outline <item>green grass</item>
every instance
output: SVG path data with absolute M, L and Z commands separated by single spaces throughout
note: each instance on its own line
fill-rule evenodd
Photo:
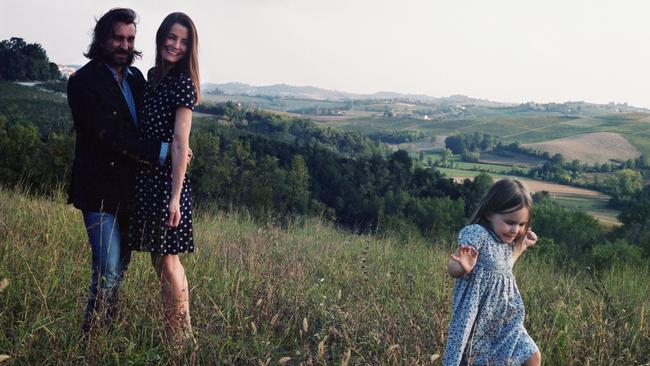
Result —
M 10 101 L 23 101 L 28 100 L 33 102 L 36 101 L 44 101 L 60 103 L 65 103 L 67 104 L 65 96 L 61 96 L 60 94 L 49 91 L 43 91 L 36 87 L 25 86 L 4 80 L 0 80 L 0 99 Z
M 451 245 L 419 238 L 369 237 L 347 234 L 315 219 L 284 227 L 257 224 L 245 215 L 205 211 L 195 213 L 197 253 L 182 256 L 190 286 L 191 313 L 200 350 L 177 361 L 165 350 L 157 282 L 145 253 L 135 253 L 122 290 L 122 313 L 111 328 L 94 329 L 87 351 L 80 346 L 78 329 L 85 301 L 90 259 L 80 212 L 64 204 L 61 196 L 53 201 L 29 197 L 18 191 L 0 189 L 0 280 L 6 278 L 10 283 L 0 294 L 0 353 L 11 357 L 8 364 L 22 365 L 33 364 L 63 365 L 72 364 L 268 364 L 277 364 L 282 357 L 291 357 L 289 364 L 340 364 L 349 357 L 349 364 L 430 364 L 430 357 L 443 352 L 450 313 L 453 280 L 444 271 Z M 597 365 L 641 364 L 650 362 L 650 282 L 640 280 L 649 276 L 649 268 L 614 268 L 600 274 L 606 292 L 591 291 L 597 284 L 589 272 L 550 265 L 532 252 L 526 253 L 514 270 L 527 308 L 526 326 L 549 365 Z
M 458 158 L 453 158 L 448 161 L 453 164 L 453 168 L 447 168 L 449 169 L 453 169 L 453 171 L 457 172 L 461 170 L 490 173 L 499 174 L 504 174 L 511 171 L 514 168 L 521 170 L 525 175 L 531 169 L 527 168 L 521 167 L 516 167 L 511 165 L 507 165 L 484 163 L 476 163 L 460 161 Z M 440 159 L 440 155 L 434 155 L 431 160 L 432 162 L 436 161 Z
M 618 211 L 608 208 L 608 199 L 600 197 L 583 196 L 572 194 L 567 194 L 559 195 L 557 194 L 552 197 L 562 206 L 574 210 L 584 211 L 597 218 L 600 223 L 610 227 L 620 226 L 621 224 L 617 217 L 619 213 Z

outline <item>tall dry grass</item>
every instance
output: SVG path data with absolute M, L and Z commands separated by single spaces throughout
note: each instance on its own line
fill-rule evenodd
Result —
M 233 365 L 302 364 L 423 364 L 440 363 L 448 324 L 453 281 L 446 275 L 445 264 L 449 247 L 433 246 L 423 241 L 403 242 L 394 237 L 378 238 L 348 234 L 315 219 L 285 227 L 258 224 L 245 215 L 203 211 L 198 213 L 195 222 L 197 253 L 182 256 L 190 286 L 191 313 L 199 350 L 178 356 L 166 348 L 157 280 L 146 253 L 135 253 L 122 288 L 121 313 L 112 326 L 94 329 L 86 347 L 80 341 L 79 325 L 85 304 L 90 267 L 86 236 L 79 211 L 63 204 L 62 196 L 51 200 L 32 198 L 18 190 L 0 190 L 0 278 L 9 280 L 0 294 L 0 355 L 8 355 L 7 364 L 229 364 Z M 527 312 L 526 326 L 540 347 L 547 365 L 630 365 L 650 363 L 650 327 L 647 322 L 650 293 L 647 268 L 615 268 L 605 273 L 567 272 L 528 253 L 515 269 Z

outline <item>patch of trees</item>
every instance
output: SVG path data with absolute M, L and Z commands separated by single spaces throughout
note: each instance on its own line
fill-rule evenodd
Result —
M 547 191 L 534 194 L 534 210 L 532 227 L 541 239 L 534 248 L 536 252 L 548 259 L 554 260 L 563 265 L 568 263 L 577 266 L 590 266 L 598 270 L 606 269 L 615 264 L 629 265 L 642 264 L 645 258 L 650 258 L 650 225 L 648 225 L 648 210 L 644 210 L 645 214 L 628 218 L 626 215 L 637 207 L 625 208 L 620 215 L 625 225 L 611 233 L 606 232 L 601 228 L 596 219 L 581 211 L 574 211 L 561 207 L 550 199 Z M 650 206 L 650 188 L 644 193 L 640 193 L 646 200 L 645 204 Z
M 191 168 L 194 192 L 201 201 L 216 204 L 221 208 L 244 207 L 254 214 L 281 217 L 296 214 L 329 217 L 345 227 L 363 231 L 405 231 L 449 237 L 462 226 L 471 204 L 480 198 L 479 186 L 468 180 L 464 185 L 458 185 L 435 170 L 417 167 L 405 151 L 398 151 L 390 155 L 375 153 L 368 156 L 361 155 L 353 157 L 340 154 L 315 140 L 308 143 L 299 140 L 281 141 L 262 135 L 221 125 L 196 124 L 198 128 L 193 130 L 191 143 L 196 157 Z
M 628 199 L 635 193 L 641 189 L 643 185 L 643 178 L 641 172 L 638 170 L 627 168 L 620 168 L 613 171 L 604 176 L 596 175 L 591 176 L 584 174 L 590 172 L 577 159 L 567 164 L 561 154 L 554 154 L 551 159 L 540 166 L 534 168 L 529 171 L 529 175 L 531 178 L 557 182 L 559 183 L 595 189 L 611 195 L 610 206 L 616 208 L 620 207 L 620 203 Z M 641 161 L 646 160 L 640 158 Z
M 200 105 L 195 108 L 196 111 L 214 115 L 219 119 L 219 123 L 236 129 L 264 135 L 273 139 L 289 143 L 297 142 L 308 145 L 316 143 L 326 147 L 331 150 L 347 156 L 370 156 L 374 154 L 386 154 L 387 150 L 382 144 L 376 143 L 360 132 L 352 131 L 344 131 L 336 129 L 320 127 L 310 120 L 301 118 L 294 118 L 260 110 L 254 110 L 242 108 L 231 102 L 224 103 Z
M 0 80 L 0 183 L 11 186 L 20 182 L 37 191 L 46 192 L 54 187 L 67 184 L 69 171 L 71 167 L 74 145 L 74 138 L 72 134 L 72 121 L 67 103 L 59 96 Z
M 21 38 L 13 37 L 8 40 L 4 40 L 0 42 L 0 79 L 8 80 L 31 81 L 38 81 L 57 80 L 61 78 L 61 75 L 56 64 L 49 61 L 46 52 L 40 44 L 36 43 L 27 43 Z
M 448 136 L 445 140 L 445 147 L 453 153 L 461 156 L 463 160 L 471 162 L 478 162 L 481 152 L 489 150 L 494 146 L 495 140 L 490 134 L 476 132 L 472 134 L 465 134 Z
M 54 132 L 42 135 L 33 123 L 25 121 L 17 122 L 9 120 L 5 115 L 0 114 L 0 183 L 10 186 L 20 183 L 34 190 L 45 193 L 59 186 L 64 186 L 68 181 L 68 175 L 71 168 L 74 145 L 74 138 L 70 133 Z
M 650 258 L 650 186 L 645 186 L 634 194 L 628 199 L 621 203 L 621 210 L 619 218 L 624 225 L 619 231 L 621 237 L 628 242 L 640 248 L 640 249 L 647 258 Z
M 420 130 L 380 130 L 369 133 L 368 136 L 371 140 L 391 144 L 397 144 L 408 143 L 420 140 L 425 138 L 429 135 Z M 430 137 L 430 139 L 434 139 L 434 137 Z
M 620 202 L 627 199 L 642 187 L 643 177 L 650 167 L 647 157 L 643 155 L 620 163 L 612 162 L 592 165 L 584 164 L 577 160 L 568 161 L 560 154 L 551 155 L 547 152 L 542 152 L 522 147 L 519 143 L 515 142 L 510 144 L 504 144 L 498 143 L 493 150 L 498 153 L 511 152 L 532 156 L 545 160 L 543 164 L 529 170 L 528 175 L 531 178 L 598 190 L 611 195 L 610 206 L 616 208 L 620 207 Z

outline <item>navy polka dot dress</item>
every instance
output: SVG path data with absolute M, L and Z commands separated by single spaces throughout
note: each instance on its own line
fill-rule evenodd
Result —
M 184 180 L 180 198 L 180 208 L 181 216 L 179 225 L 174 229 L 165 225 L 169 216 L 168 210 L 172 187 L 172 169 L 171 162 L 169 158 L 164 165 L 154 164 L 140 170 L 137 175 L 135 201 L 136 207 L 130 220 L 128 245 L 135 250 L 147 251 L 163 255 L 194 251 L 194 245 L 192 227 L 192 211 L 190 183 L 187 174 Z M 184 73 L 171 70 L 163 79 L 154 91 L 149 83 L 145 92 L 144 108 L 138 127 L 138 137 L 172 143 L 176 110 L 180 106 L 193 109 L 196 97 L 194 82 Z
M 476 265 L 468 275 L 456 279 L 453 296 L 452 315 L 443 362 L 445 366 L 470 365 L 521 365 L 534 353 L 539 350 L 524 327 L 525 310 L 523 302 L 512 272 L 513 263 L 513 243 L 504 243 L 491 231 L 478 224 L 473 224 L 462 229 L 459 235 L 458 244 L 473 247 L 479 253 Z

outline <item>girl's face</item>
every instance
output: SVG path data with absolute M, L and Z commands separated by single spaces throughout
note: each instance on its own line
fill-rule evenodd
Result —
M 181 61 L 188 49 L 188 28 L 178 23 L 175 23 L 170 30 L 165 39 L 161 48 L 161 55 L 163 60 L 168 63 L 174 64 Z
M 530 216 L 530 209 L 523 207 L 514 211 L 506 213 L 496 213 L 489 215 L 487 219 L 490 223 L 495 234 L 505 243 L 510 243 L 524 234 L 524 230 Z

